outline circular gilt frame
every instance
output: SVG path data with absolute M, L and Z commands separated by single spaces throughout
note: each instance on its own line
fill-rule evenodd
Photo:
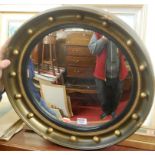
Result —
M 4 71 L 3 78 L 7 94 L 13 107 L 22 120 L 37 133 L 42 136 L 42 137 L 62 146 L 78 149 L 87 150 L 98 149 L 110 146 L 123 140 L 132 134 L 141 126 L 149 112 L 152 104 L 154 93 L 154 85 L 153 72 L 149 58 L 146 50 L 142 43 L 133 30 L 119 19 L 108 13 L 103 11 L 99 11 L 93 8 L 71 7 L 62 7 L 47 11 L 30 20 L 21 27 L 10 40 L 9 44 L 6 48 L 5 57 L 11 60 L 11 65 Z M 136 79 L 136 90 L 134 99 L 132 105 L 125 116 L 108 127 L 98 130 L 94 130 L 86 132 L 79 130 L 73 130 L 57 124 L 47 118 L 35 108 L 25 90 L 23 82 L 23 69 L 25 57 L 31 47 L 42 37 L 50 31 L 60 27 L 65 28 L 66 25 L 82 27 L 84 26 L 93 28 L 102 32 L 114 39 L 117 42 L 125 49 L 127 55 L 131 61 L 135 69 Z

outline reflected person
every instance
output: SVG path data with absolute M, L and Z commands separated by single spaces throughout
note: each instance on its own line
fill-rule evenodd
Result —
M 93 55 L 96 55 L 96 64 L 94 73 L 96 85 L 96 89 L 99 101 L 103 112 L 100 117 L 102 119 L 109 115 L 111 115 L 114 119 L 115 115 L 115 111 L 119 103 L 123 88 L 123 80 L 127 77 L 128 73 L 128 70 L 125 63 L 125 58 L 115 44 L 115 43 L 98 33 L 93 33 L 92 37 L 90 40 L 88 47 L 90 51 Z
M 30 90 L 33 94 L 36 99 L 45 110 L 51 114 L 56 117 L 56 113 L 51 109 L 50 109 L 42 98 L 39 91 L 35 86 L 33 82 L 33 78 L 35 77 L 34 68 L 34 66 L 31 59 L 29 59 L 28 66 L 27 74 L 28 80 L 28 85 L 30 89 Z

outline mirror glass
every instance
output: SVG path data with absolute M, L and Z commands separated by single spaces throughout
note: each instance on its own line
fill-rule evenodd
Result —
M 42 113 L 61 123 L 69 124 L 74 126 L 85 127 L 89 127 L 101 125 L 116 119 L 125 109 L 129 103 L 131 94 L 133 75 L 129 64 L 121 49 L 109 38 L 99 33 L 85 29 L 77 28 L 67 28 L 50 33 L 42 38 L 33 48 L 29 57 L 27 68 L 27 83 L 30 93 L 35 100 L 35 102 Z

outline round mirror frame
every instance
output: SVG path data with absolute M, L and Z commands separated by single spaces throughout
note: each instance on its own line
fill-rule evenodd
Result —
M 44 138 L 49 140 L 57 144 L 67 147 L 86 150 L 98 149 L 110 146 L 119 142 L 123 140 L 132 134 L 141 126 L 149 112 L 152 105 L 153 98 L 154 94 L 154 85 L 153 72 L 149 58 L 146 50 L 143 44 L 131 28 L 124 23 L 120 20 L 112 15 L 106 12 L 93 9 L 77 7 L 61 7 L 53 10 L 49 10 L 43 13 L 32 19 L 23 25 L 15 34 L 11 39 L 6 49 L 6 53 L 5 57 L 11 60 L 11 66 L 4 71 L 3 78 L 7 94 L 13 107 L 22 120 L 37 133 Z M 95 27 L 110 35 L 121 44 L 121 45 L 126 51 L 132 61 L 136 71 L 137 75 L 137 90 L 135 99 L 131 108 L 124 118 L 123 118 L 118 122 L 108 128 L 102 130 L 89 132 L 80 132 L 66 129 L 66 128 L 59 126 L 52 122 L 42 115 L 35 108 L 30 101 L 24 89 L 22 78 L 22 62 L 23 62 L 25 53 L 31 42 L 41 34 L 43 34 L 53 27 L 59 26 L 67 23 L 76 25 L 83 24 Z

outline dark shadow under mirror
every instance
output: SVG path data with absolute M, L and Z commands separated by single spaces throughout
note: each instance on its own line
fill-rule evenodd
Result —
M 53 32 L 47 35 L 39 42 L 35 46 L 32 51 L 28 61 L 27 72 L 27 83 L 30 91 L 43 113 L 47 113 L 51 118 L 74 126 L 89 127 L 101 125 L 117 118 L 124 110 L 128 104 L 131 96 L 132 82 L 133 78 L 131 68 L 124 54 L 115 43 L 108 38 L 96 32 L 79 28 L 68 28 Z

